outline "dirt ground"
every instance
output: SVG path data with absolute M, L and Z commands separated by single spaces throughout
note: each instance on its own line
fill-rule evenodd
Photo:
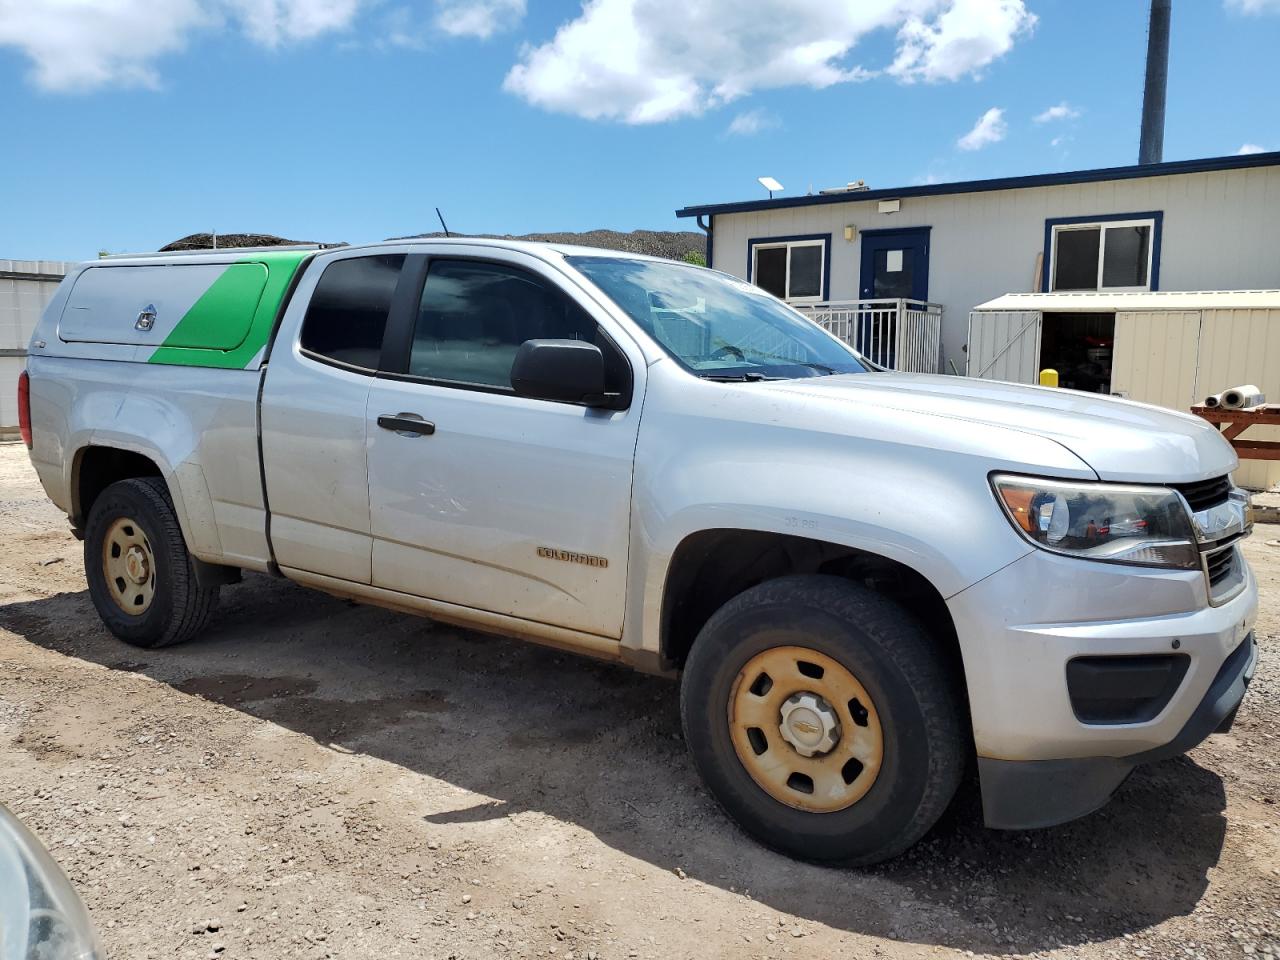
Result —
M 880 958 L 1030 955 L 1091 958 L 1280 956 L 1280 545 L 1280 526 L 1260 526 L 1245 550 L 1262 584 L 1261 667 L 1232 733 L 1212 738 L 1188 756 L 1139 770 L 1100 813 L 1061 828 L 1020 834 L 984 831 L 972 782 L 931 836 L 902 858 L 873 870 L 843 871 L 805 865 L 761 849 L 729 823 L 699 785 L 681 742 L 675 685 L 522 643 L 491 638 L 322 596 L 263 576 L 224 590 L 221 610 L 208 634 L 187 645 L 156 652 L 133 649 L 110 637 L 92 611 L 81 570 L 81 548 L 39 488 L 21 445 L 2 445 L 0 454 L 0 664 L 0 799 L 41 836 L 82 892 L 112 958 L 713 958 Z

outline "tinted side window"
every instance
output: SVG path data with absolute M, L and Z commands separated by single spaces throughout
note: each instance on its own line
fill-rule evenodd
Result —
M 335 261 L 326 267 L 311 298 L 302 326 L 301 348 L 315 357 L 374 371 L 378 368 L 384 332 L 394 292 L 405 257 L 401 254 L 349 258 Z
M 510 369 L 519 347 L 529 339 L 574 339 L 597 343 L 609 358 L 617 349 L 603 343 L 595 322 L 572 300 L 530 274 L 503 265 L 468 261 L 435 260 L 431 263 L 424 289 L 409 360 L 408 373 L 428 379 L 510 389 Z

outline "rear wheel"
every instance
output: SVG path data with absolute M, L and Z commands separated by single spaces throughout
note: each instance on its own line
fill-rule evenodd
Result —
M 712 793 L 734 819 L 765 844 L 804 859 L 860 865 L 875 863 L 899 854 L 922 836 L 946 809 L 959 783 L 965 750 L 958 690 L 926 629 L 897 603 L 866 588 L 835 577 L 803 576 L 769 581 L 734 598 L 710 619 L 695 642 L 682 678 L 681 701 L 686 738 L 695 763 Z
M 159 478 L 137 478 L 114 483 L 99 495 L 90 511 L 84 538 L 85 571 L 93 603 L 105 625 L 121 640 L 140 647 L 160 647 L 184 641 L 204 628 L 217 602 L 218 586 L 201 586 L 165 485 Z

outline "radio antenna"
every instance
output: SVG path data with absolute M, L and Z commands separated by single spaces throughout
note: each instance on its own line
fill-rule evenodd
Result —
M 435 209 L 438 218 L 444 231 L 445 237 L 450 239 L 451 235 L 440 211 L 440 207 L 436 207 Z

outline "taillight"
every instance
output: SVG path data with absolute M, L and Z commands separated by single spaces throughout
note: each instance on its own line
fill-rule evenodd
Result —
M 29 449 L 32 447 L 32 436 L 30 410 L 30 385 L 28 372 L 24 370 L 19 374 L 17 395 L 19 428 L 22 440 Z

